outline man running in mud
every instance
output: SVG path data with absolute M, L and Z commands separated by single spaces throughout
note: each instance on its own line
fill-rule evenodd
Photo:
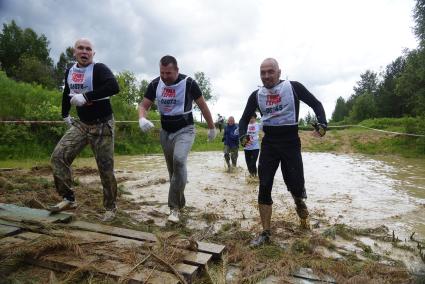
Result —
M 264 135 L 262 140 L 261 151 L 259 161 L 259 176 L 260 182 L 258 199 L 260 216 L 263 232 L 251 242 L 251 246 L 258 246 L 270 241 L 271 230 L 270 226 L 273 202 L 271 196 L 274 177 L 280 163 L 284 181 L 294 200 L 302 228 L 309 229 L 308 212 L 305 202 L 306 194 L 304 183 L 303 163 L 301 153 L 301 144 L 298 132 L 299 100 L 303 101 L 314 110 L 319 123 L 315 127 L 314 136 L 325 136 L 327 126 L 326 117 L 322 104 L 300 83 L 296 81 L 280 80 L 281 71 L 277 61 L 272 58 L 266 58 L 260 66 L 260 75 L 263 86 L 253 92 L 250 96 L 239 124 L 239 133 L 241 142 L 244 146 L 248 141 L 246 134 L 248 122 L 257 109 L 261 112 Z
M 239 144 L 239 139 L 237 129 L 238 128 L 236 124 L 235 125 L 235 120 L 233 116 L 230 116 L 228 119 L 227 124 L 224 130 L 223 138 L 224 146 L 224 156 L 226 163 L 228 167 L 228 170 L 230 173 L 231 167 L 236 167 L 237 163 Z M 231 165 L 230 163 L 230 159 L 232 163 Z
M 170 214 L 167 220 L 174 223 L 179 222 L 181 210 L 185 205 L 185 200 L 184 191 L 187 181 L 187 158 L 195 138 L 195 130 L 192 112 L 193 101 L 195 101 L 206 120 L 208 125 L 208 140 L 212 141 L 216 136 L 215 126 L 209 109 L 205 101 L 201 91 L 196 81 L 186 75 L 180 74 L 176 59 L 169 55 L 162 57 L 159 64 L 160 72 L 160 76 L 155 79 L 149 84 L 143 100 L 139 106 L 139 125 L 142 131 L 146 132 L 155 125 L 145 117 L 156 98 L 158 109 L 161 115 L 161 123 L 160 142 L 164 153 L 170 180 L 170 185 L 168 199 L 168 205 L 170 209 Z
M 90 144 L 95 157 L 99 172 L 103 189 L 103 204 L 106 210 L 102 220 L 107 221 L 114 219 L 117 209 L 116 205 L 117 183 L 114 174 L 114 122 L 113 113 L 109 97 L 119 93 L 119 87 L 116 79 L 110 69 L 102 63 L 94 63 L 93 58 L 95 54 L 92 43 L 87 39 L 82 38 L 76 41 L 74 48 L 74 55 L 77 62 L 65 72 L 65 86 L 62 99 L 62 115 L 65 121 L 70 127 L 54 149 L 51 159 L 55 186 L 58 193 L 63 197 L 63 201 L 49 208 L 54 212 L 77 207 L 72 185 L 71 164 L 76 157 L 86 145 Z M 68 114 L 72 105 L 76 106 L 78 119 L 74 119 Z

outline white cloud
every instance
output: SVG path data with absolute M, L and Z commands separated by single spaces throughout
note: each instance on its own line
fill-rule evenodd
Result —
M 413 25 L 412 10 L 416 0 L 360 0 L 356 1 L 340 0 L 301 0 L 297 1 L 281 0 L 245 0 L 227 1 L 223 0 L 141 1 L 124 0 L 96 1 L 2 0 L 0 10 L 0 23 L 8 23 L 14 18 L 19 26 L 31 28 L 40 34 L 45 34 L 49 40 L 53 59 L 57 60 L 59 54 L 81 36 L 91 38 L 96 46 L 96 60 L 105 63 L 116 72 L 130 70 L 142 78 L 150 80 L 158 75 L 158 62 L 161 56 L 169 53 L 178 59 L 181 72 L 190 75 L 197 71 L 203 71 L 211 80 L 214 93 L 218 95 L 218 100 L 210 107 L 214 116 L 219 113 L 227 117 L 232 115 L 239 119 L 250 93 L 260 84 L 259 65 L 265 57 L 275 57 L 280 63 L 284 77 L 301 82 L 322 102 L 330 119 L 337 97 L 349 98 L 355 83 L 366 70 L 378 71 L 402 54 L 403 48 L 416 48 L 416 42 L 411 30 Z M 301 118 L 310 109 L 304 105 L 301 109 Z

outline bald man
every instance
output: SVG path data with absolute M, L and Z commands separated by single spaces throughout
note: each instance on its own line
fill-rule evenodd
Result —
M 273 201 L 271 195 L 275 173 L 280 165 L 284 181 L 294 200 L 302 229 L 309 229 L 308 212 L 304 199 L 307 197 L 304 185 L 304 179 L 303 164 L 301 154 L 301 144 L 298 133 L 299 102 L 302 101 L 313 109 L 318 121 L 316 128 L 313 132 L 314 136 L 325 136 L 327 126 L 326 117 L 322 104 L 298 81 L 280 80 L 281 72 L 278 62 L 272 58 L 266 58 L 260 66 L 260 75 L 263 86 L 253 92 L 250 96 L 239 124 L 239 135 L 242 145 L 249 143 L 246 135 L 248 122 L 258 109 L 261 114 L 264 134 L 261 146 L 258 171 L 260 181 L 258 199 L 260 217 L 263 229 L 262 233 L 251 242 L 251 246 L 258 246 L 270 241 L 271 232 L 270 227 Z
M 114 121 L 110 98 L 119 92 L 119 87 L 116 79 L 110 69 L 102 63 L 94 63 L 93 58 L 95 54 L 93 44 L 87 39 L 82 38 L 76 41 L 74 48 L 74 56 L 77 62 L 65 72 L 65 85 L 62 100 L 62 116 L 69 128 L 54 149 L 51 160 L 56 190 L 63 200 L 49 209 L 53 212 L 58 212 L 62 210 L 74 208 L 77 206 L 72 186 L 71 164 L 76 157 L 83 149 L 89 143 L 95 157 L 99 172 L 103 189 L 103 204 L 106 210 L 102 220 L 109 221 L 115 217 L 116 211 L 117 184 L 114 174 Z M 78 119 L 73 119 L 69 113 L 72 105 L 76 106 Z

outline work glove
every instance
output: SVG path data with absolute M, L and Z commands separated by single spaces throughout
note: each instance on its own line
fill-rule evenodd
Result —
M 79 107 L 83 106 L 88 102 L 83 94 L 70 94 L 71 99 L 70 102 L 71 104 Z
M 251 141 L 251 136 L 247 134 L 243 135 L 239 138 L 239 139 L 241 146 L 244 147 L 248 145 Z
M 73 119 L 69 114 L 67 117 L 63 118 L 65 123 L 69 126 L 72 126 L 73 120 Z
M 148 131 L 155 126 L 154 125 L 154 124 L 150 121 L 145 118 L 146 117 L 141 117 L 139 120 L 139 126 L 143 132 L 147 132 Z
M 320 123 L 313 123 L 312 125 L 314 128 L 316 133 L 321 137 L 322 137 L 326 134 L 327 126 L 327 125 Z
M 215 139 L 216 135 L 216 131 L 215 128 L 210 128 L 212 129 L 208 129 L 208 141 L 211 142 Z

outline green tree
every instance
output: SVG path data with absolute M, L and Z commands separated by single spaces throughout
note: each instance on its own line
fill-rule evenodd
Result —
M 315 115 L 313 113 L 313 115 L 309 112 L 308 112 L 304 119 L 306 125 L 309 126 L 312 124 L 316 123 L 317 121 L 317 119 Z
M 403 109 L 405 104 L 403 96 L 397 95 L 396 88 L 397 80 L 401 75 L 405 68 L 406 60 L 404 56 L 400 56 L 395 60 L 391 64 L 387 65 L 385 70 L 382 74 L 383 81 L 379 85 L 375 100 L 377 108 L 377 117 L 399 117 L 403 116 Z
M 3 24 L 3 29 L 0 35 L 0 63 L 3 69 L 9 77 L 26 82 L 42 84 L 46 87 L 52 88 L 55 84 L 52 84 L 53 79 L 47 79 L 47 77 L 54 77 L 53 68 L 53 61 L 49 55 L 50 49 L 48 48 L 49 42 L 45 35 L 38 36 L 36 32 L 29 28 L 23 30 L 13 21 L 9 24 Z
M 337 100 L 334 112 L 332 114 L 332 121 L 337 122 L 342 121 L 348 114 L 346 103 L 344 99 L 340 96 Z
M 205 100 L 206 101 L 210 101 L 215 99 L 215 98 L 212 93 L 212 90 L 210 80 L 205 74 L 204 72 L 199 71 L 194 73 L 194 78 L 198 84 Z M 195 105 L 194 109 L 199 111 L 199 107 L 196 105 Z M 201 114 L 201 123 L 202 121 L 202 112 Z
M 59 89 L 61 89 L 64 84 L 64 76 L 67 68 L 69 68 L 75 63 L 74 52 L 74 48 L 70 46 L 66 48 L 65 52 L 61 53 L 58 61 L 55 68 L 55 74 L 56 84 Z
M 125 102 L 129 105 L 134 105 L 138 102 L 140 101 L 140 94 L 137 79 L 134 73 L 126 70 L 119 73 L 116 76 L 120 89 L 120 95 Z
M 47 65 L 42 63 L 38 58 L 25 54 L 20 57 L 17 65 L 12 68 L 12 71 L 15 75 L 15 80 L 31 83 L 39 84 L 47 88 L 51 89 L 55 88 L 56 84 L 53 74 L 53 70 Z
M 367 70 L 366 72 L 360 75 L 361 79 L 360 81 L 357 81 L 357 86 L 353 87 L 355 97 L 359 96 L 366 93 L 371 94 L 376 94 L 378 87 L 378 77 L 377 73 L 370 70 Z
M 414 32 L 416 36 L 419 40 L 423 48 L 425 44 L 425 0 L 417 0 L 413 12 L 413 17 L 415 21 Z
M 407 115 L 416 116 L 425 115 L 425 47 L 420 49 L 414 50 L 409 53 L 406 60 L 406 65 L 404 71 L 396 80 L 396 93 L 403 98 L 403 115 Z
M 346 102 L 346 112 L 349 113 L 351 112 L 355 104 L 357 99 L 361 96 L 365 94 L 371 94 L 375 96 L 378 90 L 378 83 L 379 85 L 377 73 L 370 70 L 365 71 L 367 72 L 361 74 L 360 76 L 361 80 L 356 82 L 356 86 L 353 87 L 354 92 L 355 93 L 350 96 Z
M 359 122 L 366 119 L 376 117 L 376 108 L 373 95 L 369 93 L 364 93 L 364 94 L 358 97 L 355 101 L 352 109 L 349 115 L 350 119 L 354 121 Z
M 3 69 L 9 77 L 15 77 L 14 70 L 19 70 L 16 68 L 19 63 L 20 58 L 24 55 L 36 58 L 39 62 L 52 68 L 53 62 L 49 55 L 50 50 L 48 47 L 49 43 L 45 35 L 38 36 L 32 29 L 28 28 L 23 30 L 13 21 L 9 24 L 3 24 L 3 29 L 0 35 L 0 62 Z

